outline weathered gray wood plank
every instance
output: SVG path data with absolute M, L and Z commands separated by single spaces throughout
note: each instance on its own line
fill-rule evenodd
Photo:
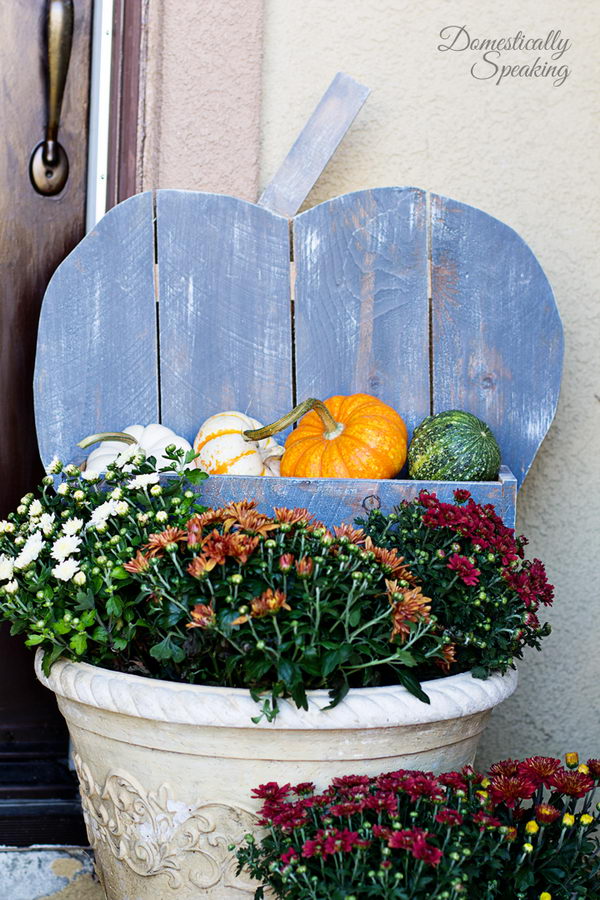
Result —
M 157 191 L 157 229 L 162 421 L 191 442 L 204 418 L 225 410 L 241 410 L 267 423 L 292 408 L 292 388 L 289 229 L 287 220 L 255 205 L 224 195 L 167 190 Z
M 370 93 L 370 89 L 343 73 L 337 73 L 279 168 L 261 195 L 258 204 L 284 216 L 291 217 L 295 215 L 340 143 Z
M 454 502 L 453 491 L 458 488 L 469 489 L 477 502 L 494 504 L 498 513 L 509 527 L 514 527 L 515 478 L 506 467 L 502 467 L 498 482 L 433 482 L 398 480 L 308 479 L 223 475 L 211 476 L 197 488 L 203 503 L 213 508 L 246 498 L 256 500 L 260 511 L 270 513 L 274 506 L 304 507 L 329 527 L 345 522 L 352 523 L 357 516 L 364 516 L 371 508 L 380 508 L 386 513 L 405 499 L 414 499 L 422 489 L 436 492 L 439 498 L 447 502 Z
M 315 207 L 297 217 L 294 223 L 295 295 L 295 322 L 298 400 L 313 396 L 323 399 L 332 395 L 365 392 L 376 396 L 400 412 L 410 430 L 430 412 L 429 368 L 428 275 L 425 192 L 411 188 L 383 188 L 344 195 Z
M 60 265 L 50 282 L 43 302 L 39 326 L 34 383 L 35 417 L 41 458 L 46 463 L 55 455 L 68 460 L 78 440 L 91 433 L 121 429 L 135 423 L 158 422 L 156 319 L 153 280 L 153 199 L 150 192 L 131 198 L 109 212 Z
M 432 219 L 432 288 L 433 390 L 434 412 L 454 408 L 465 409 L 486 421 L 495 433 L 501 447 L 503 460 L 511 469 L 521 484 L 554 417 L 559 395 L 563 355 L 562 326 L 550 285 L 532 251 L 511 228 L 480 210 L 434 194 L 431 201 Z

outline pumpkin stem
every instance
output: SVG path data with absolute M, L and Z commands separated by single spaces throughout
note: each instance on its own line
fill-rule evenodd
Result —
M 328 440 L 337 437 L 344 429 L 343 424 L 336 421 L 324 403 L 320 399 L 309 398 L 298 405 L 292 410 L 271 424 L 256 430 L 247 430 L 242 433 L 246 441 L 258 441 L 272 436 L 276 433 L 281 431 L 301 418 L 307 413 L 314 410 L 318 413 L 325 427 L 324 436 Z
M 124 432 L 108 432 L 104 433 L 99 433 L 91 435 L 78 442 L 77 446 L 86 449 L 93 444 L 99 442 L 111 440 L 114 441 L 119 441 L 130 445 L 137 444 L 137 440 L 131 435 Z

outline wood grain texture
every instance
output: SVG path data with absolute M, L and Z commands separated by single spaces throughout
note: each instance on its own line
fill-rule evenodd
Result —
M 370 89 L 340 71 L 334 78 L 281 165 L 261 195 L 258 204 L 284 216 L 291 217 L 295 215 L 340 143 L 370 93 Z
M 520 486 L 555 415 L 559 394 L 563 356 L 562 326 L 550 285 L 532 251 L 511 228 L 480 210 L 434 194 L 431 201 L 432 221 L 432 292 L 433 390 L 434 412 L 455 408 L 464 409 L 482 418 L 492 429 L 501 447 L 503 460 L 513 471 Z
M 92 0 L 77 0 L 75 7 L 73 44 L 61 116 L 59 138 L 69 158 L 70 170 L 66 188 L 52 199 L 34 192 L 29 176 L 30 152 L 44 136 L 46 86 L 42 62 L 46 3 L 36 0 L 21 0 L 17 3 L 0 3 L 0 32 L 3 41 L 0 56 L 0 119 L 2 126 L 0 213 L 0 465 L 0 519 L 16 507 L 21 497 L 36 486 L 42 474 L 35 431 L 32 383 L 39 312 L 44 291 L 53 271 L 84 234 L 89 77 Z M 17 756 L 23 742 L 38 741 L 52 752 L 58 740 L 60 756 L 66 754 L 66 731 L 54 699 L 34 678 L 32 651 L 24 646 L 22 635 L 10 637 L 7 623 L 0 628 L 0 742 L 10 742 Z M 39 842 L 41 835 L 30 832 L 30 841 Z
M 298 401 L 311 396 L 324 399 L 334 394 L 365 392 L 376 396 L 400 412 L 410 430 L 430 412 L 429 363 L 428 275 L 425 192 L 411 188 L 383 188 L 344 195 L 315 207 L 297 217 L 294 223 L 295 294 L 296 376 Z
M 71 458 L 76 442 L 88 434 L 159 421 L 157 369 L 156 313 L 153 274 L 153 200 L 151 192 L 132 197 L 107 214 L 57 269 L 47 289 L 40 318 L 34 386 L 36 423 L 41 457 L 46 464 L 55 454 L 64 459 Z
M 166 190 L 157 192 L 157 230 L 160 331 L 162 422 L 192 441 L 203 419 L 220 411 L 241 410 L 267 424 L 290 409 L 292 404 L 292 384 L 289 233 L 287 220 L 253 204 L 223 195 Z
M 261 511 L 270 513 L 274 506 L 304 507 L 330 528 L 343 522 L 352 523 L 356 517 L 365 516 L 373 507 L 389 512 L 404 499 L 413 499 L 423 489 L 435 492 L 440 499 L 446 502 L 453 502 L 453 491 L 458 488 L 469 489 L 477 502 L 494 504 L 498 513 L 509 527 L 514 527 L 516 494 L 514 475 L 503 465 L 498 482 L 437 482 L 400 480 L 334 479 L 321 478 L 309 479 L 223 475 L 211 476 L 197 488 L 205 505 L 214 508 L 246 498 L 255 499 Z

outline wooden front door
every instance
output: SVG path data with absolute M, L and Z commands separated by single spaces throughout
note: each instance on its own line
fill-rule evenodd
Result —
M 0 4 L 1 73 L 0 112 L 1 133 L 0 180 L 0 518 L 16 506 L 21 496 L 34 488 L 42 474 L 34 428 L 32 380 L 39 310 L 44 291 L 52 272 L 84 234 L 92 0 L 74 0 L 73 42 L 58 135 L 69 161 L 69 176 L 63 191 L 52 197 L 35 192 L 28 169 L 33 148 L 44 138 L 46 119 L 47 68 L 46 27 L 48 0 L 21 0 Z M 23 647 L 21 636 L 11 638 L 5 625 L 0 631 L 0 843 L 55 842 L 69 838 L 54 826 L 47 835 L 42 826 L 49 819 L 34 805 L 45 796 L 63 804 L 72 791 L 56 760 L 66 757 L 67 735 L 52 695 L 34 681 L 31 652 Z M 30 815 L 38 830 L 29 836 L 23 819 L 24 799 L 34 804 Z

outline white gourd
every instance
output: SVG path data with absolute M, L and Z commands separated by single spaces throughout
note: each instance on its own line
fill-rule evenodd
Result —
M 190 443 L 184 438 L 175 434 L 172 430 L 160 424 L 150 424 L 146 426 L 134 425 L 124 428 L 124 433 L 130 435 L 135 439 L 136 443 L 129 444 L 116 440 L 106 440 L 101 442 L 98 447 L 91 452 L 87 459 L 85 469 L 89 472 L 104 473 L 109 464 L 114 462 L 121 453 L 133 454 L 141 449 L 147 457 L 155 457 L 157 469 L 168 466 L 173 462 L 163 455 L 167 446 L 172 445 L 187 452 L 191 449 Z
M 232 474 L 266 476 L 279 475 L 280 459 L 285 449 L 271 437 L 258 441 L 248 441 L 243 436 L 243 431 L 261 428 L 262 424 L 255 419 L 238 411 L 227 411 L 209 417 L 201 426 L 194 441 L 194 448 L 199 454 L 195 461 L 196 466 L 210 474 Z

